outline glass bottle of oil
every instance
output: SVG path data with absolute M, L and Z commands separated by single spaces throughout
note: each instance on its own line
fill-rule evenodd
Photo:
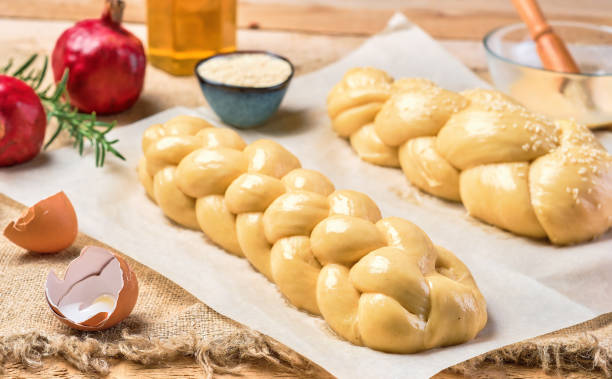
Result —
M 175 75 L 193 75 L 195 64 L 200 60 L 216 53 L 234 51 L 236 44 L 236 0 L 147 0 L 148 54 L 150 63 L 155 66 Z

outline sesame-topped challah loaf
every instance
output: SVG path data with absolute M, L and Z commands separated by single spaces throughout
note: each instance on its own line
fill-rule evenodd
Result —
M 443 89 L 424 79 L 401 79 L 394 81 L 383 71 L 368 67 L 351 69 L 331 90 L 327 99 L 328 111 L 334 130 L 342 137 L 349 138 L 352 146 L 363 160 L 380 165 L 401 167 L 410 182 L 422 190 L 448 200 L 461 201 L 472 216 L 517 234 L 537 238 L 547 237 L 554 244 L 573 244 L 591 239 L 606 232 L 612 225 L 612 156 L 599 144 L 590 130 L 571 121 L 551 121 L 530 111 L 507 96 L 497 91 L 477 89 L 456 93 Z
M 461 343 L 474 338 L 487 322 L 486 303 L 467 267 L 451 252 L 434 244 L 422 230 L 409 221 L 394 217 L 382 218 L 377 205 L 365 194 L 349 190 L 337 190 L 327 177 L 316 171 L 302 168 L 298 159 L 279 144 L 269 140 L 259 140 L 248 145 L 232 130 L 213 127 L 204 120 L 182 115 L 161 125 L 153 125 L 143 135 L 144 156 L 139 165 L 139 177 L 148 194 L 169 218 L 188 228 L 201 229 L 214 242 L 232 254 L 246 258 L 259 271 L 275 284 L 288 301 L 300 309 L 322 316 L 335 332 L 352 343 L 387 352 L 412 353 L 431 348 Z M 369 93 L 360 95 L 364 101 L 381 99 Z

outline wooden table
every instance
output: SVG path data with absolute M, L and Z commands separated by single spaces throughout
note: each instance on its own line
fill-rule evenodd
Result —
M 240 49 L 268 49 L 289 57 L 295 64 L 298 75 L 318 69 L 342 57 L 357 47 L 369 36 L 381 30 L 394 12 L 400 10 L 439 41 L 447 49 L 483 78 L 488 79 L 486 64 L 480 41 L 486 32 L 495 27 L 518 21 L 509 2 L 502 0 L 411 0 L 333 0 L 252 0 L 240 2 L 238 13 L 238 44 Z M 30 0 L 26 2 L 10 0 L 0 0 L 0 57 L 24 58 L 33 52 L 50 53 L 57 36 L 75 20 L 94 17 L 100 13 L 103 1 L 73 0 Z M 117 118 L 120 126 L 176 105 L 192 107 L 206 104 L 194 79 L 190 77 L 176 78 L 149 66 L 144 92 L 138 104 Z M 612 25 L 612 0 L 582 0 L 579 4 L 574 0 L 540 0 L 550 19 L 567 19 Z M 115 361 L 110 378 L 141 377 L 159 378 L 202 377 L 202 372 L 192 360 L 186 359 L 170 362 L 161 362 L 158 366 L 146 367 L 127 362 Z M 5 374 L 14 378 L 29 377 L 46 378 L 52 376 L 67 378 L 86 377 L 63 361 L 49 360 L 41 371 L 24 370 L 20 365 L 8 366 Z M 502 368 L 489 365 L 478 375 L 484 377 L 535 378 L 550 377 L 540 370 L 507 365 Z M 125 18 L 130 29 L 144 39 L 145 0 L 128 0 Z M 286 377 L 261 366 L 249 365 L 240 372 L 250 377 Z M 603 377 L 597 373 L 568 373 L 566 377 Z M 435 377 L 439 379 L 460 378 L 445 370 Z M 318 370 L 317 377 L 331 377 L 325 371 Z

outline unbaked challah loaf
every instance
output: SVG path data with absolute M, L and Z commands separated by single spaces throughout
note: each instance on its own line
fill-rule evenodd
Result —
M 517 234 L 537 238 L 547 238 L 553 243 L 563 245 L 586 241 L 604 233 L 612 226 L 612 156 L 599 144 L 590 130 L 571 121 L 551 121 L 530 111 L 507 96 L 497 91 L 477 89 L 456 93 L 437 87 L 433 82 L 423 79 L 400 79 L 393 82 L 385 72 L 372 68 L 356 68 L 348 71 L 340 82 L 333 87 L 327 99 L 329 115 L 334 129 L 341 137 L 349 138 L 352 146 L 363 160 L 383 166 L 400 166 L 410 182 L 424 191 L 451 201 L 461 201 L 471 215 L 486 222 Z
M 488 320 L 485 301 L 466 266 L 449 251 L 433 244 L 426 234 L 411 222 L 396 217 L 382 218 L 377 205 L 365 194 L 349 190 L 338 190 L 322 173 L 302 168 L 295 156 L 274 141 L 262 140 L 246 145 L 236 133 L 228 129 L 215 128 L 203 120 L 182 115 L 162 125 L 152 125 L 143 135 L 144 156 L 138 165 L 139 177 L 147 193 L 170 219 L 189 228 L 200 228 L 214 242 L 232 254 L 246 257 L 253 266 L 275 284 L 288 301 L 298 308 L 323 317 L 335 332 L 352 343 L 388 352 L 411 353 L 435 347 L 462 343 L 475 337 Z M 365 91 L 337 101 L 335 107 L 340 111 L 355 98 L 363 105 L 378 103 L 379 109 L 388 89 L 387 78 L 383 75 L 372 81 L 383 90 Z M 353 86 L 369 84 L 356 82 Z

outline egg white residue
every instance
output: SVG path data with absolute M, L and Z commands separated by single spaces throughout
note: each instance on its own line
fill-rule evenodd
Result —
M 292 69 L 289 63 L 282 59 L 267 54 L 257 53 L 250 54 L 239 54 L 216 57 L 208 60 L 199 66 L 197 70 L 200 75 L 207 80 L 230 85 L 246 87 L 270 87 L 284 82 L 291 74 Z
M 67 318 L 74 322 L 79 323 L 83 322 L 101 312 L 112 313 L 116 304 L 116 300 L 112 295 L 104 294 L 97 298 L 88 306 L 83 307 L 84 303 L 82 302 L 63 304 L 57 309 Z

